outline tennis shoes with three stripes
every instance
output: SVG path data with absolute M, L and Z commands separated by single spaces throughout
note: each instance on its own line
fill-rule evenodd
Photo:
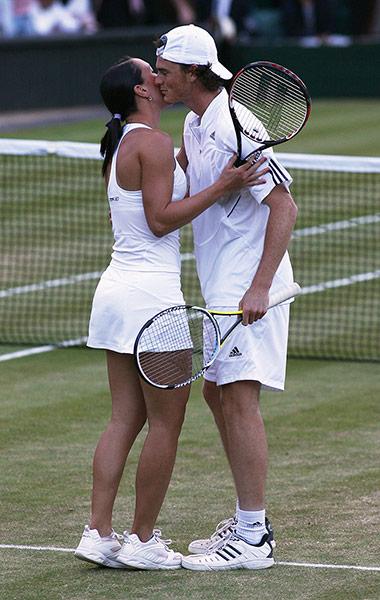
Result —
M 253 545 L 236 536 L 236 518 L 222 520 L 217 526 L 215 532 L 209 537 L 211 538 L 195 540 L 190 543 L 188 548 L 189 552 L 196 553 L 192 556 L 183 557 L 182 564 L 184 568 L 195 570 L 217 570 L 240 569 L 261 569 L 270 567 L 274 564 L 273 551 L 275 545 L 273 529 L 268 519 L 265 519 L 266 533 L 257 545 Z
M 126 532 L 121 536 L 113 531 L 107 538 L 101 537 L 96 529 L 92 530 L 86 526 L 79 544 L 74 553 L 75 557 L 88 562 L 111 568 L 130 568 L 147 570 L 170 569 L 178 569 L 182 567 L 192 570 L 265 569 L 274 565 L 273 552 L 274 545 L 273 532 L 270 523 L 266 522 L 266 532 L 258 544 L 253 545 L 240 538 L 236 534 L 236 520 L 232 518 L 220 523 L 211 537 L 207 539 L 193 541 L 189 546 L 189 551 L 198 553 L 188 556 L 184 556 L 168 548 L 169 540 L 161 540 L 161 530 L 155 529 L 151 538 L 146 542 L 141 542 L 137 535 Z
M 263 569 L 271 567 L 274 563 L 273 552 L 273 547 L 271 542 L 269 533 L 264 534 L 259 544 L 253 545 L 240 538 L 233 532 L 222 540 L 218 541 L 204 553 L 184 556 L 182 560 L 182 566 L 187 569 L 194 570 L 208 570 L 212 571 L 217 570 L 248 569 Z
M 188 551 L 194 554 L 202 554 L 215 547 L 215 545 L 235 533 L 237 522 L 236 517 L 232 517 L 221 521 L 217 526 L 214 533 L 209 538 L 203 539 L 198 539 L 191 542 L 188 547 Z M 265 519 L 265 527 L 269 537 L 269 540 L 273 549 L 276 547 L 276 543 L 274 539 L 274 534 L 272 526 L 267 516 Z

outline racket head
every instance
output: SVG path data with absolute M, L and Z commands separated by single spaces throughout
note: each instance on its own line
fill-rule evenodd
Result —
M 264 61 L 259 61 L 248 64 L 237 73 L 232 82 L 229 91 L 229 106 L 235 129 L 251 140 L 260 144 L 260 149 L 278 144 L 287 141 L 299 133 L 306 123 L 309 117 L 311 106 L 311 98 L 306 86 L 300 78 L 287 68 L 272 62 Z
M 134 355 L 135 363 L 140 375 L 148 384 L 161 389 L 174 389 L 189 384 L 203 374 L 215 359 L 220 347 L 220 333 L 218 325 L 213 316 L 205 308 L 189 305 L 179 305 L 170 307 L 160 312 L 150 319 L 142 328 L 137 336 L 134 347 Z

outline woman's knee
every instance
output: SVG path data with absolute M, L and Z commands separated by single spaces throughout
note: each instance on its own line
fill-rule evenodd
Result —
M 149 429 L 153 434 L 155 432 L 159 435 L 166 438 L 166 439 L 177 440 L 181 432 L 185 416 L 185 410 L 178 411 L 178 410 L 158 417 L 157 415 L 148 417 Z

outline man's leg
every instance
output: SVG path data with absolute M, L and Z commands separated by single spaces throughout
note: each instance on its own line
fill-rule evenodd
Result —
M 268 457 L 265 429 L 260 410 L 259 404 L 260 390 L 261 386 L 259 382 L 251 381 L 240 381 L 218 387 L 214 382 L 205 381 L 203 388 L 204 397 L 212 412 L 221 437 L 224 449 L 232 471 L 241 509 L 246 510 L 263 509 L 265 501 L 265 493 Z
M 261 384 L 256 381 L 238 381 L 221 387 L 221 400 L 227 437 L 229 459 L 238 496 L 240 509 L 247 511 L 263 510 L 265 505 L 265 495 L 268 460 L 268 453 L 265 430 L 260 410 L 259 403 Z
M 259 399 L 261 386 L 259 382 L 251 381 L 243 381 L 217 387 L 214 383 L 206 381 L 204 385 L 204 394 L 209 406 L 212 411 L 222 439 L 225 451 L 231 467 L 237 492 L 236 521 L 231 518 L 221 522 L 216 531 L 209 539 L 194 540 L 188 547 L 191 552 L 203 552 L 218 539 L 223 539 L 236 529 L 237 534 L 253 543 L 258 543 L 265 533 L 269 533 L 273 543 L 273 531 L 269 522 L 265 516 L 265 494 L 268 456 L 265 430 L 259 407 Z
M 273 553 L 273 538 L 266 526 L 264 505 L 268 457 L 265 430 L 259 407 L 260 383 L 255 381 L 242 381 L 221 386 L 221 403 L 224 421 L 220 417 L 220 413 L 213 384 L 205 384 L 205 396 L 211 409 L 215 408 L 214 416 L 219 428 L 225 428 L 221 436 L 225 435 L 227 452 L 238 496 L 239 504 L 237 511 L 237 524 L 228 531 L 227 527 L 223 535 L 217 531 L 212 537 L 215 543 L 208 552 L 184 557 L 181 564 L 184 568 L 196 570 L 259 569 L 269 568 L 274 564 Z M 219 543 L 217 536 L 221 538 Z M 208 540 L 197 540 L 203 542 Z

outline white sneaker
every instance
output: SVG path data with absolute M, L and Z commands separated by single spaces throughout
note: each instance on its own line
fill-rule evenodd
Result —
M 120 562 L 120 566 L 127 566 L 139 569 L 151 570 L 166 569 L 180 569 L 183 555 L 168 548 L 168 544 L 170 544 L 172 540 L 164 540 L 160 539 L 161 533 L 160 529 L 154 529 L 152 537 L 146 542 L 141 542 L 139 538 L 136 534 L 128 534 L 128 532 L 124 532 L 124 542 L 121 550 L 116 559 Z
M 123 537 L 112 530 L 110 536 L 101 538 L 97 529 L 90 529 L 88 525 L 86 525 L 80 542 L 74 553 L 75 557 L 81 560 L 113 568 L 123 568 L 122 564 L 117 562 L 116 558 L 122 547 L 118 540 Z
M 211 570 L 250 569 L 262 569 L 271 567 L 274 563 L 272 546 L 269 540 L 269 534 L 265 534 L 259 544 L 255 545 L 250 544 L 232 534 L 229 539 L 221 541 L 214 549 L 202 554 L 186 556 L 182 558 L 182 566 L 187 569 L 194 570 Z
M 225 519 L 220 522 L 217 526 L 214 533 L 210 537 L 206 539 L 202 539 L 194 540 L 190 543 L 188 547 L 188 551 L 195 554 L 202 554 L 208 551 L 217 541 L 219 542 L 223 540 L 227 537 L 234 533 L 236 526 L 236 520 L 234 516 L 233 518 Z
M 218 524 L 214 533 L 209 538 L 196 540 L 191 542 L 188 547 L 188 551 L 195 554 L 202 554 L 213 548 L 216 542 L 220 542 L 230 537 L 235 531 L 237 522 L 235 517 L 223 520 Z M 274 538 L 273 529 L 268 519 L 266 517 L 265 523 L 270 542 L 274 549 L 276 545 Z

